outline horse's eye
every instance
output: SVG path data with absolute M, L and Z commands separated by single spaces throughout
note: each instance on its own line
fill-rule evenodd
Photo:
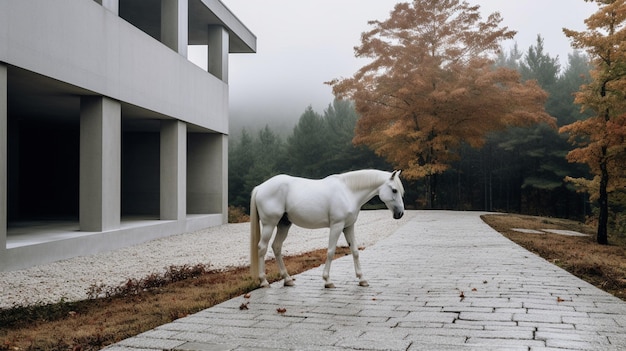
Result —
M 396 189 L 392 189 L 393 194 L 394 193 L 397 193 L 399 191 Z

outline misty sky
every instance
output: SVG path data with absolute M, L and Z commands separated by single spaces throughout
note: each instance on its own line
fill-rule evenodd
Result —
M 330 87 L 322 83 L 331 79 L 352 76 L 365 62 L 354 57 L 353 47 L 360 45 L 360 34 L 370 29 L 369 20 L 386 20 L 398 0 L 273 0 L 257 1 L 243 0 L 221 0 L 257 37 L 257 54 L 231 54 L 229 66 L 231 121 L 231 133 L 238 133 L 242 119 L 253 119 L 257 121 L 254 125 L 264 125 L 274 118 L 297 120 L 310 104 L 320 114 L 334 100 Z M 503 16 L 502 25 L 518 32 L 515 39 L 522 52 L 535 43 L 537 34 L 542 34 L 546 51 L 552 56 L 559 56 L 563 65 L 567 63 L 567 55 L 572 52 L 569 41 L 562 33 L 562 27 L 577 30 L 585 29 L 584 20 L 597 9 L 597 5 L 580 0 L 467 0 L 471 4 L 479 4 L 483 19 L 496 10 Z M 513 46 L 513 42 L 502 43 L 507 50 Z M 190 59 L 194 59 L 195 53 L 190 50 Z

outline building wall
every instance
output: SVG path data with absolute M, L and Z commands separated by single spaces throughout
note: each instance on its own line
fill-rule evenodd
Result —
M 134 0 L 21 0 L 0 2 L 0 270 L 13 270 L 60 259 L 118 248 L 161 237 L 221 224 L 227 222 L 228 52 L 255 52 L 257 39 L 217 0 L 150 0 L 139 3 Z M 186 59 L 186 46 L 192 43 L 208 45 L 209 54 L 208 73 Z
M 95 2 L 88 0 L 27 0 L 27 1 L 0 1 L 0 61 L 11 64 L 88 90 L 94 93 L 115 99 L 221 133 L 228 134 L 228 84 L 212 75 L 208 74 L 179 54 Z

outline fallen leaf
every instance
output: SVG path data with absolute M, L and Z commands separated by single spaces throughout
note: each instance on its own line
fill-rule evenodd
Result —
M 286 308 L 281 307 L 277 309 L 277 312 L 280 314 L 282 314 L 286 312 Z
M 464 298 L 465 298 L 464 292 L 462 290 L 459 297 L 463 299 Z
M 557 302 L 564 302 L 565 300 L 559 297 L 557 297 Z
M 249 302 L 244 302 L 246 303 L 242 303 L 239 307 L 240 310 L 246 310 L 250 309 L 248 307 Z
M 477 288 L 472 288 L 472 291 L 475 292 L 477 291 Z
M 251 297 L 251 294 L 250 293 L 246 293 L 243 297 L 247 299 Z

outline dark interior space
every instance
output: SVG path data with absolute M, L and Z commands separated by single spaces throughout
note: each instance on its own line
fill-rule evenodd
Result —
M 59 218 L 60 219 L 78 219 L 79 207 L 79 128 L 78 123 L 55 123 L 40 120 L 38 121 L 23 121 L 19 123 L 13 123 L 11 127 L 17 127 L 19 132 L 8 134 L 18 138 L 9 142 L 9 165 L 17 167 L 8 172 L 9 221 Z
M 161 33 L 161 7 L 160 0 L 143 0 L 139 1 L 135 0 L 121 0 L 119 3 L 119 16 L 154 38 L 160 41 Z
M 122 216 L 145 215 L 158 217 L 160 213 L 160 136 L 159 132 L 146 132 L 128 131 L 123 133 L 122 138 L 122 183 L 121 206 Z

